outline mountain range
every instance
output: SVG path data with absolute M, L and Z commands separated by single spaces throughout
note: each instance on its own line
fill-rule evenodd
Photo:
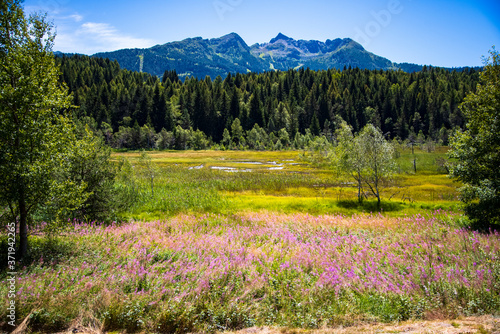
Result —
M 144 49 L 124 49 L 111 52 L 98 53 L 93 56 L 118 60 L 121 67 L 129 70 L 146 72 L 161 77 L 166 70 L 175 70 L 181 79 L 190 76 L 196 77 L 201 79 L 208 75 L 213 79 L 219 75 L 224 78 L 229 73 L 263 72 L 273 70 L 280 70 L 297 69 L 302 67 L 314 70 L 321 70 L 331 68 L 358 67 L 364 69 L 380 69 L 384 70 L 399 69 L 406 71 L 419 71 L 423 66 L 412 64 L 398 64 L 367 51 L 360 44 L 349 38 L 329 40 L 325 42 L 313 40 L 296 40 L 280 33 L 268 43 L 249 45 L 236 33 L 231 33 L 220 38 L 206 39 L 198 37 L 151 47 Z

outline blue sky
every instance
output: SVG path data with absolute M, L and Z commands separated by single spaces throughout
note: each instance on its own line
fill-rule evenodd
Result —
M 321 40 L 350 37 L 359 42 L 369 51 L 394 61 L 453 67 L 482 65 L 481 58 L 495 45 L 500 49 L 500 0 L 467 1 L 463 0 L 350 0 L 290 0 L 286 1 L 240 0 L 123 0 L 119 1 L 89 0 L 25 0 L 25 12 L 45 11 L 56 26 L 57 34 L 54 50 L 89 54 L 126 48 L 143 48 L 192 37 L 215 38 L 233 32 L 237 33 L 249 44 L 268 42 L 280 32 L 295 39 Z

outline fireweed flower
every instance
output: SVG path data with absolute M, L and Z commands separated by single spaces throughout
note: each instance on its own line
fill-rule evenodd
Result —
M 48 310 L 62 303 L 70 305 L 89 303 L 100 297 L 105 308 L 117 300 L 138 301 L 152 309 L 170 301 L 192 303 L 205 299 L 215 303 L 251 303 L 278 295 L 307 304 L 313 296 L 354 292 L 361 294 L 402 295 L 425 299 L 435 287 L 452 291 L 483 291 L 499 295 L 500 234 L 496 233 L 480 234 L 442 224 L 440 217 L 445 213 L 439 211 L 434 214 L 389 218 L 381 215 L 359 216 L 291 214 L 245 213 L 232 217 L 217 215 L 179 215 L 168 220 L 105 225 L 94 222 L 87 224 L 74 221 L 74 226 L 68 237 L 85 257 L 79 256 L 34 270 L 25 268 L 18 278 L 18 291 L 23 291 L 23 304 L 27 313 L 42 301 Z

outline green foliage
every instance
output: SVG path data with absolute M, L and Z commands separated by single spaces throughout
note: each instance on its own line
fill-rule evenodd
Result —
M 0 206 L 3 212 L 1 219 L 19 223 L 20 236 L 19 255 L 26 258 L 28 249 L 28 225 L 35 220 L 45 220 L 52 223 L 55 232 L 58 223 L 68 218 L 105 220 L 116 213 L 114 178 L 116 169 L 110 162 L 110 151 L 92 131 L 80 123 L 86 122 L 96 131 L 96 121 L 89 116 L 73 122 L 67 113 L 71 100 L 66 87 L 58 82 L 60 73 L 52 52 L 54 37 L 51 26 L 43 16 L 33 14 L 27 19 L 19 2 L 14 0 L 1 3 L 0 85 L 1 89 L 0 100 L 0 178 Z M 106 133 L 109 138 L 109 124 Z
M 232 140 L 234 144 L 234 145 L 238 146 L 237 145 L 241 144 L 242 140 L 244 140 L 243 137 L 243 128 L 239 119 L 237 118 L 236 118 L 231 125 L 231 130 Z
M 70 166 L 67 155 L 74 147 L 74 129 L 70 121 L 58 112 L 70 106 L 66 89 L 58 84 L 58 71 L 51 51 L 54 38 L 51 27 L 42 16 L 33 15 L 26 19 L 18 1 L 2 2 L 0 33 L 1 38 L 0 53 L 0 117 L 2 121 L 0 127 L 0 205 L 9 208 L 9 221 L 19 220 L 20 234 L 20 256 L 27 255 L 27 224 L 33 212 L 48 201 L 58 201 L 61 207 L 76 208 L 86 197 L 84 193 L 85 183 L 78 184 L 69 180 L 57 180 L 55 176 L 60 170 L 68 170 Z
M 367 124 L 355 139 L 355 145 L 354 150 L 357 151 L 357 156 L 361 159 L 353 165 L 357 168 L 361 165 L 361 178 L 376 198 L 378 202 L 378 209 L 380 210 L 381 197 L 380 194 L 380 189 L 385 181 L 394 173 L 396 167 L 394 159 L 394 149 L 391 144 L 387 142 L 380 130 L 371 124 Z
M 34 236 L 30 238 L 30 250 L 27 256 L 23 261 L 27 263 L 39 262 L 40 261 L 48 263 L 52 265 L 63 262 L 69 257 L 73 256 L 78 251 L 75 247 L 75 245 L 67 240 L 56 235 L 51 234 L 47 237 Z M 0 255 L 7 259 L 8 255 L 8 238 L 5 234 L 0 237 Z M 0 264 L 0 271 L 7 269 L 7 262 L 3 260 Z
M 316 166 L 323 166 L 321 167 L 331 166 L 336 156 L 334 151 L 336 147 L 324 137 L 321 137 L 315 137 L 309 144 L 306 151 L 302 154 L 299 155 L 301 159 L 310 163 Z
M 372 193 L 377 199 L 380 211 L 381 197 L 380 190 L 387 179 L 394 171 L 396 166 L 394 158 L 394 147 L 385 139 L 380 130 L 371 124 L 366 125 L 359 134 L 353 136 L 351 128 L 344 122 L 341 123 L 335 137 L 335 145 L 327 141 L 325 137 L 318 137 L 308 145 L 308 154 L 301 155 L 302 159 L 318 166 L 329 166 L 334 169 L 340 174 L 346 174 L 351 176 L 356 180 L 358 187 L 358 202 L 362 202 L 362 194 L 363 184 L 367 186 Z
M 155 163 L 153 163 L 151 157 L 144 151 L 142 151 L 140 157 L 139 162 L 141 166 L 141 170 L 146 178 L 150 183 L 151 187 L 151 196 L 154 196 L 154 181 L 159 172 L 159 170 Z
M 191 332 L 195 329 L 196 317 L 193 308 L 186 305 L 177 305 L 174 307 L 168 305 L 160 314 L 158 317 L 155 332 L 162 333 L 187 333 Z
M 355 137 L 352 132 L 352 128 L 346 122 L 342 121 L 336 132 L 336 136 L 338 144 L 336 148 L 336 156 L 337 158 L 335 166 L 340 173 L 345 173 L 353 177 L 357 183 L 358 195 L 358 202 L 361 204 L 363 200 L 363 184 L 362 173 L 364 166 L 364 157 L 360 155 L 362 154 L 361 145 L 362 143 L 360 139 Z
M 115 187 L 116 191 L 115 198 L 115 202 L 117 206 L 118 211 L 122 212 L 130 208 L 136 201 L 138 197 L 139 191 L 139 185 L 137 179 L 136 173 L 132 165 L 128 159 L 122 157 L 118 157 L 117 168 L 117 172 L 115 180 Z
M 65 218 L 76 218 L 82 220 L 89 220 L 107 221 L 115 218 L 121 202 L 117 200 L 117 190 L 115 187 L 115 178 L 117 171 L 117 166 L 111 162 L 111 151 L 109 147 L 105 146 L 101 139 L 96 136 L 86 127 L 81 125 L 75 131 L 77 135 L 74 149 L 68 154 L 66 158 L 70 163 L 70 168 L 66 171 L 58 173 L 57 180 L 70 180 L 76 184 L 85 184 L 86 200 L 75 209 L 69 211 L 61 216 Z M 54 206 L 55 203 L 52 201 L 47 203 L 47 207 Z
M 466 212 L 476 225 L 484 227 L 490 224 L 500 224 L 500 175 L 499 171 L 500 161 L 500 56 L 494 48 L 490 54 L 476 92 L 468 95 L 460 108 L 467 119 L 466 129 L 455 134 L 451 140 L 451 150 L 449 156 L 457 161 L 451 167 L 451 175 L 465 184 L 461 189 L 461 197 L 465 205 Z
M 123 214 L 135 219 L 150 219 L 154 217 L 166 217 L 176 213 L 193 211 L 198 212 L 218 212 L 224 210 L 226 201 L 218 191 L 217 184 L 217 179 L 209 175 L 210 171 L 196 170 L 189 170 L 176 166 L 158 167 L 155 162 L 149 161 L 150 165 L 148 169 L 147 158 L 139 159 L 131 171 L 126 174 L 120 173 L 120 181 L 118 181 L 118 187 L 128 192 L 128 207 L 124 207 Z

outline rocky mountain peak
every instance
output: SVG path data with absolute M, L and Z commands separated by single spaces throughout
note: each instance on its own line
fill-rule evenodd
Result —
M 293 41 L 293 38 L 288 37 L 280 32 L 275 38 L 271 39 L 270 43 L 272 44 L 278 41 L 278 40 L 289 41 Z

